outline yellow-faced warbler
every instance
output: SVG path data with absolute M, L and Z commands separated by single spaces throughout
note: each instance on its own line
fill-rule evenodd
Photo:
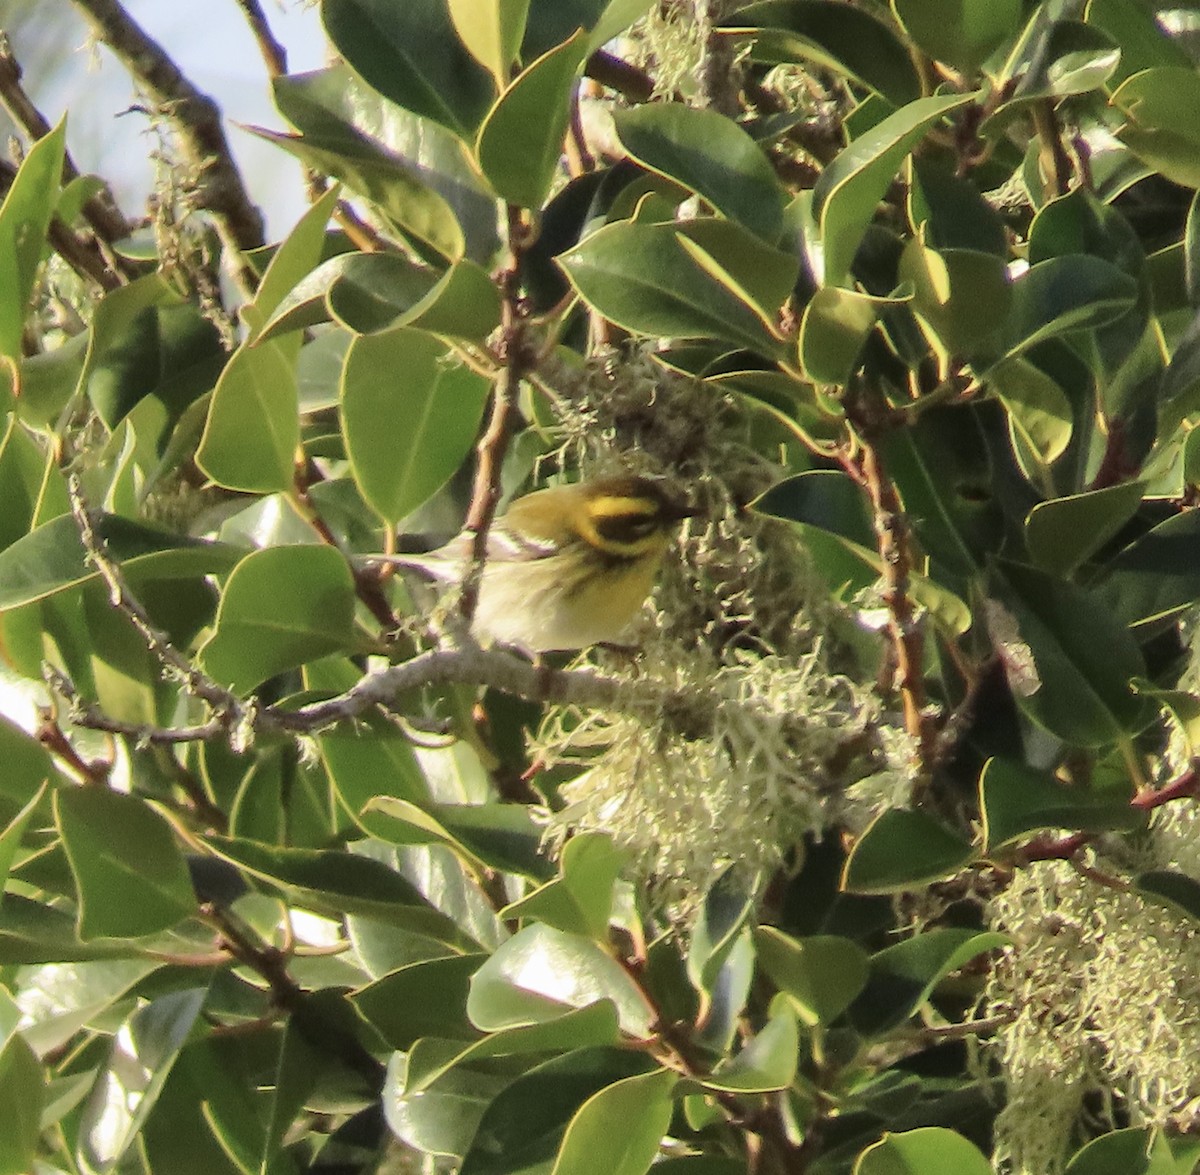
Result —
M 480 642 L 510 645 L 533 653 L 580 649 L 597 643 L 618 641 L 649 594 L 675 525 L 699 512 L 672 495 L 662 482 L 643 477 L 622 475 L 538 491 L 514 501 L 488 531 L 486 559 L 471 631 Z M 471 562 L 475 536 L 466 531 L 441 548 L 426 555 L 390 557 L 388 561 L 415 571 L 438 585 L 460 585 Z

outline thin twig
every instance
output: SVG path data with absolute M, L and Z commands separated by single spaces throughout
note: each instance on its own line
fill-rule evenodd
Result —
M 90 24 L 96 37 L 110 48 L 162 114 L 173 124 L 184 159 L 195 172 L 198 203 L 212 214 L 219 234 L 233 254 L 259 247 L 266 242 L 263 215 L 252 200 L 233 157 L 222 126 L 220 109 L 213 99 L 199 90 L 181 71 L 165 50 L 142 29 L 117 0 L 73 0 Z
M 107 553 L 104 542 L 97 532 L 95 519 L 83 496 L 78 476 L 72 474 L 68 479 L 68 492 L 72 511 L 89 562 L 93 565 L 108 588 L 112 606 L 126 616 L 147 646 L 169 675 L 179 680 L 188 694 L 204 702 L 232 728 L 239 726 L 250 717 L 251 708 L 230 691 L 200 671 L 196 665 L 174 648 L 165 632 L 155 626 L 142 605 L 130 589 L 120 567 Z
M 268 73 L 272 79 L 286 74 L 288 70 L 286 49 L 274 36 L 262 7 L 257 0 L 234 0 L 238 8 L 242 11 L 254 36 Z
M 526 336 L 526 310 L 520 296 L 522 259 L 533 238 L 524 208 L 510 204 L 507 208 L 507 259 L 497 278 L 501 296 L 501 323 L 497 355 L 502 367 L 493 391 L 491 412 L 487 429 L 477 447 L 478 459 L 472 497 L 464 529 L 473 534 L 471 561 L 464 578 L 460 602 L 460 613 L 464 627 L 469 628 L 477 607 L 487 553 L 488 537 L 501 492 L 501 477 L 503 462 L 512 431 L 516 402 L 521 382 L 531 365 L 531 355 Z

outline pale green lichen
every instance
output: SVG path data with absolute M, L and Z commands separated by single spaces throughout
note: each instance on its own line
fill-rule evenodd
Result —
M 1083 876 L 1065 862 L 1038 862 L 1021 871 L 991 903 L 991 924 L 1013 936 L 1015 947 L 993 973 L 987 995 L 987 1014 L 1012 1017 L 992 1047 L 1005 1081 L 1007 1101 L 996 1122 L 996 1156 L 1002 1170 L 1019 1175 L 1053 1175 L 1092 1126 L 1085 1115 L 1099 1116 L 1101 1126 L 1111 1129 L 1115 1121 L 1162 1126 L 1187 1113 L 1200 1092 L 1200 940 L 1193 922 L 1128 890 L 1115 889 Z

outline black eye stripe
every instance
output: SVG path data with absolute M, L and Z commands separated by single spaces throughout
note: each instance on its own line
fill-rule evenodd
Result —
M 643 514 L 615 514 L 595 518 L 594 523 L 597 533 L 602 539 L 613 542 L 628 542 L 644 538 L 659 529 L 659 522 L 657 518 Z

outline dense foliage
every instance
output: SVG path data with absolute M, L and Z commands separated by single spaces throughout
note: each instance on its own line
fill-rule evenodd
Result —
M 255 130 L 306 166 L 312 209 L 273 246 L 227 150 L 217 113 L 111 0 L 75 1 L 145 91 L 169 151 L 149 219 L 131 225 L 69 160 L 70 125 L 42 126 L 0 53 L 0 94 L 31 139 L 0 208 L 0 639 L 6 716 L 0 734 L 0 1172 L 462 1171 L 463 1175 L 735 1175 L 739 1173 L 1186 1175 L 1200 1156 L 1199 683 L 1192 643 L 1200 582 L 1200 330 L 1200 74 L 1189 48 L 1197 14 L 1140 0 L 766 0 L 743 7 L 693 0 L 322 0 L 336 65 L 289 75 L 257 4 L 245 0 L 288 132 Z M 540 664 L 463 639 L 471 588 L 430 608 L 368 556 L 491 526 L 498 504 L 531 488 L 620 471 L 664 477 L 695 505 L 627 649 L 593 649 Z

